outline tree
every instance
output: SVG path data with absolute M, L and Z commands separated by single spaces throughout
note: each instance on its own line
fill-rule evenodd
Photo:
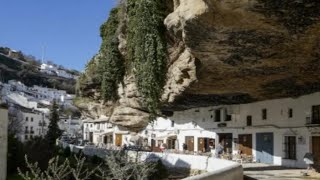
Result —
M 8 130 L 8 134 L 14 137 L 22 133 L 25 122 L 23 120 L 22 114 L 18 109 L 14 107 L 10 107 L 9 109 L 8 116 L 9 114 Z
M 48 140 L 49 145 L 55 146 L 56 139 L 60 137 L 62 133 L 58 126 L 59 116 L 58 109 L 58 105 L 54 99 L 50 113 L 50 123 L 48 127 L 48 131 L 46 137 L 47 142 Z

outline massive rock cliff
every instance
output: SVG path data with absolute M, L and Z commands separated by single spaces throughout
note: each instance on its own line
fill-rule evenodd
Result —
M 161 108 L 164 112 L 218 104 L 225 104 L 244 103 L 261 100 L 302 95 L 320 90 L 320 2 L 316 0 L 301 0 L 295 1 L 287 0 L 174 0 L 167 0 L 169 15 L 163 20 L 167 31 L 167 37 L 169 57 L 167 79 L 161 100 L 163 104 Z M 137 91 L 135 79 L 133 74 L 128 73 L 119 89 L 120 100 L 112 105 L 112 110 L 105 114 L 112 117 L 111 121 L 125 126 L 139 129 L 147 124 L 148 114 L 142 104 L 142 98 Z M 120 33 L 119 37 L 120 41 L 119 48 L 122 54 L 126 53 L 126 36 Z

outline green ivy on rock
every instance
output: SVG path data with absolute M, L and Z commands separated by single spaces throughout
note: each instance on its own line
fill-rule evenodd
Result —
M 124 62 L 118 48 L 119 42 L 117 36 L 117 31 L 119 22 L 118 15 L 118 8 L 114 8 L 110 13 L 109 17 L 106 23 L 103 24 L 100 29 L 101 36 L 103 41 L 102 42 L 100 50 L 101 57 L 100 57 L 98 70 L 99 78 L 101 82 L 101 94 L 104 101 L 112 100 L 113 101 L 117 100 L 118 96 L 117 89 L 118 89 L 118 85 L 123 79 L 125 70 L 124 66 Z
M 151 115 L 151 119 L 154 118 L 160 104 L 160 100 L 166 78 L 167 66 L 167 60 L 168 56 L 165 37 L 165 29 L 163 21 L 165 17 L 164 13 L 165 11 L 165 3 L 160 0 L 156 1 L 152 0 L 128 0 L 128 16 L 129 18 L 127 35 L 128 43 L 128 58 L 133 62 L 134 72 L 138 89 L 144 98 L 144 103 Z

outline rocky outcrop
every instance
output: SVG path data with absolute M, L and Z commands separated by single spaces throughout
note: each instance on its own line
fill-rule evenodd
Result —
M 281 3 L 277 1 L 247 0 L 181 0 L 175 2 L 176 9 L 165 20 L 165 25 L 177 44 L 182 45 L 190 54 L 175 61 L 169 69 L 169 79 L 165 91 L 165 97 L 169 94 L 169 98 L 163 98 L 170 103 L 165 107 L 180 109 L 218 104 L 243 103 L 258 100 L 291 96 L 295 96 L 320 90 L 319 62 L 320 26 L 319 2 L 303 1 L 299 2 L 285 1 Z M 179 79 L 184 72 L 191 72 L 192 68 L 192 75 L 185 73 L 183 80 Z M 193 59 L 192 65 L 188 66 L 187 59 Z M 184 55 L 184 51 L 179 55 Z M 283 15 L 279 15 L 282 11 Z
M 224 104 L 245 103 L 259 100 L 302 95 L 320 90 L 320 2 L 316 0 L 312 1 L 272 0 L 268 1 L 260 0 L 173 0 L 168 8 L 171 12 L 164 21 L 166 27 L 169 47 L 169 63 L 166 84 L 162 95 L 163 109 L 167 111 L 188 109 L 194 107 Z M 129 127 L 139 128 L 145 126 L 148 120 L 148 115 L 143 108 L 142 97 L 138 94 L 133 75 L 128 74 L 119 90 L 120 101 L 112 106 L 111 121 Z M 119 48 L 122 54 L 126 54 L 125 50 L 126 44 L 125 35 L 121 34 Z

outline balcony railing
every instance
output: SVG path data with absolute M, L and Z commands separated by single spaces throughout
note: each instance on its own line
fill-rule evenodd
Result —
M 320 125 L 320 119 L 310 118 L 312 117 L 306 117 L 306 125 Z

